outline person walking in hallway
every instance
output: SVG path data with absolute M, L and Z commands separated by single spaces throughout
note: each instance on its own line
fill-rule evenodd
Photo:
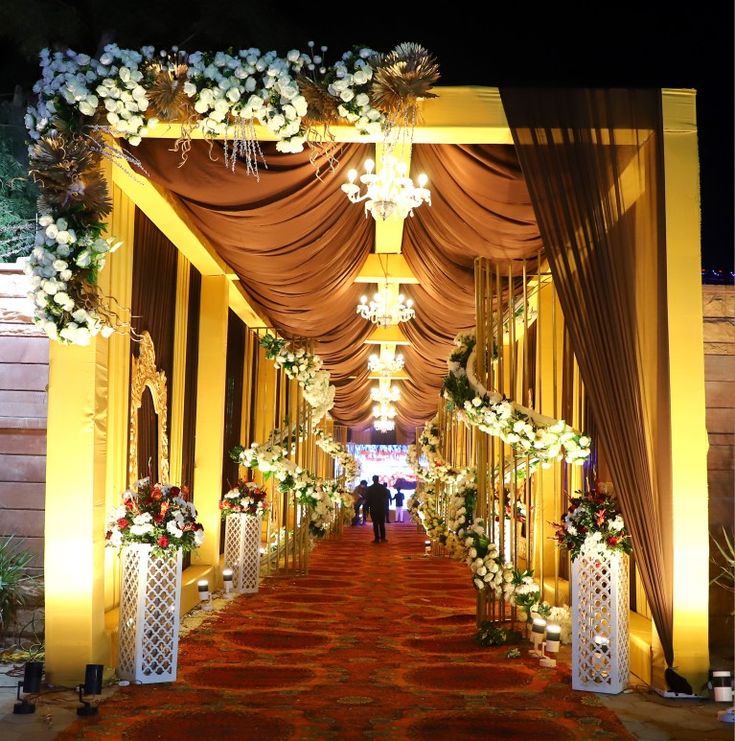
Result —
M 361 480 L 358 486 L 354 489 L 352 493 L 354 509 L 354 514 L 353 525 L 360 525 L 360 511 L 364 506 L 364 499 L 367 488 L 367 480 Z M 365 524 L 365 518 L 363 514 L 363 519 L 362 524 Z
M 395 523 L 403 523 L 403 513 L 404 495 L 401 490 L 399 485 L 397 486 L 395 495 L 392 498 L 395 503 Z
M 367 489 L 365 497 L 370 513 L 373 524 L 374 536 L 374 543 L 382 542 L 386 542 L 385 531 L 385 520 L 387 504 L 389 500 L 390 492 L 385 486 L 381 484 L 377 475 L 372 476 L 372 483 Z

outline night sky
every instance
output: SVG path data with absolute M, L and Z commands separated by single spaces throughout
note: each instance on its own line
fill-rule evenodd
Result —
M 366 44 L 383 51 L 402 41 L 419 41 L 438 57 L 442 75 L 440 84 L 515 85 L 542 86 L 691 87 L 697 89 L 701 176 L 703 267 L 733 270 L 733 7 L 728 3 L 690 5 L 686 15 L 671 3 L 554 3 L 536 7 L 533 3 L 510 2 L 501 7 L 477 10 L 478 3 L 442 4 L 440 12 L 430 12 L 418 3 L 293 4 L 268 2 L 194 3 L 154 0 L 114 4 L 98 0 L 76 3 L 53 0 L 28 0 L 0 10 L 0 94 L 8 96 L 16 83 L 29 89 L 38 73 L 32 56 L 36 48 L 52 42 L 67 43 L 78 51 L 94 52 L 106 31 L 122 46 L 135 47 L 148 43 L 163 48 L 176 43 L 189 50 L 253 45 L 285 52 L 291 47 L 305 48 L 308 40 L 329 46 L 329 61 L 354 44 Z

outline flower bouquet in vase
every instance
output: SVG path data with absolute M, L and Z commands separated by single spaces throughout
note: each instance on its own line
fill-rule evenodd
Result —
M 261 522 L 262 514 L 268 511 L 267 492 L 252 482 L 239 481 L 236 487 L 226 493 L 220 503 L 221 514 L 225 522 L 225 540 L 224 561 L 225 567 L 233 571 L 233 588 L 237 591 L 251 593 L 258 592 L 259 578 L 261 533 Z
M 192 503 L 186 499 L 188 492 L 176 486 L 153 484 L 146 477 L 122 494 L 122 503 L 111 512 L 107 524 L 106 540 L 109 546 L 121 549 L 121 590 L 119 620 L 119 649 L 118 676 L 137 683 L 169 682 L 176 680 L 182 567 L 182 554 L 200 546 L 204 536 L 203 526 L 196 521 L 196 511 Z
M 572 619 L 573 689 L 619 694 L 628 684 L 629 662 L 629 594 L 628 555 L 633 548 L 615 500 L 607 490 L 600 488 L 572 496 L 570 507 L 560 523 L 555 524 L 557 541 L 570 551 L 572 562 Z

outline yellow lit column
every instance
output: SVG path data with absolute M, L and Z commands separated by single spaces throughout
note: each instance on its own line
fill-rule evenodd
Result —
M 220 523 L 219 503 L 222 491 L 222 469 L 224 442 L 224 423 L 229 283 L 224 275 L 214 276 L 202 276 L 200 309 L 199 354 L 197 381 L 197 406 L 194 481 L 194 495 L 200 522 L 205 528 L 205 539 L 202 547 L 193 552 L 192 563 L 198 565 L 208 565 L 217 564 L 219 557 Z
M 100 363 L 108 368 L 107 387 L 97 389 L 97 405 L 103 409 L 106 405 L 107 415 L 105 449 L 97 464 L 106 467 L 105 496 L 105 514 L 120 502 L 121 493 L 128 487 L 128 459 L 130 376 L 130 335 L 126 332 L 116 332 L 105 342 L 98 342 L 99 352 L 106 353 L 106 358 L 102 357 Z M 135 210 L 135 204 L 114 184 L 112 190 L 113 208 L 110 218 L 110 234 L 124 245 L 111 255 L 105 268 L 100 275 L 100 287 L 104 294 L 114 297 L 121 307 L 131 307 Z M 105 599 L 105 609 L 110 610 L 118 606 L 120 589 L 119 559 L 117 551 L 106 548 L 104 581 Z
M 706 681 L 709 664 L 708 638 L 709 558 L 707 469 L 708 443 L 705 422 L 705 400 L 700 238 L 700 207 L 697 138 L 694 91 L 683 90 L 667 91 L 663 94 L 668 312 L 669 368 L 671 403 L 671 444 L 673 507 L 674 634 L 674 652 L 677 671 L 686 677 L 696 693 Z
M 104 534 L 105 502 L 104 469 L 96 463 L 96 454 L 103 454 L 105 433 L 98 428 L 98 422 L 105 423 L 104 415 L 95 412 L 95 394 L 97 386 L 97 346 L 106 340 L 94 338 L 89 347 L 70 347 L 50 342 L 45 521 L 45 542 L 44 546 L 46 670 L 49 681 L 61 685 L 80 682 L 86 663 L 109 663 L 109 644 L 104 631 Z

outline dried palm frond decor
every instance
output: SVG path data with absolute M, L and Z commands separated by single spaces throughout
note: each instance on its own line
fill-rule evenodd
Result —
M 174 48 L 171 52 L 161 51 L 158 59 L 149 61 L 143 68 L 146 81 L 146 94 L 149 104 L 146 112 L 149 120 L 153 118 L 163 122 L 175 122 L 181 125 L 180 133 L 170 150 L 181 153 L 180 167 L 186 163 L 191 146 L 192 133 L 197 123 L 193 102 L 187 93 L 185 87 L 188 77 L 187 53 Z
M 109 214 L 112 208 L 106 181 L 99 168 L 100 154 L 92 149 L 87 139 L 74 135 L 58 133 L 52 136 L 44 136 L 32 145 L 29 153 L 30 175 L 40 187 L 39 210 L 45 212 L 73 211 L 75 218 L 82 224 L 91 224 L 99 222 L 101 218 Z
M 389 129 L 397 126 L 413 130 L 418 121 L 418 100 L 438 97 L 429 91 L 440 77 L 439 67 L 435 57 L 422 46 L 411 41 L 397 45 L 391 52 L 371 60 L 374 72 L 370 95 L 372 105 L 384 114 Z

